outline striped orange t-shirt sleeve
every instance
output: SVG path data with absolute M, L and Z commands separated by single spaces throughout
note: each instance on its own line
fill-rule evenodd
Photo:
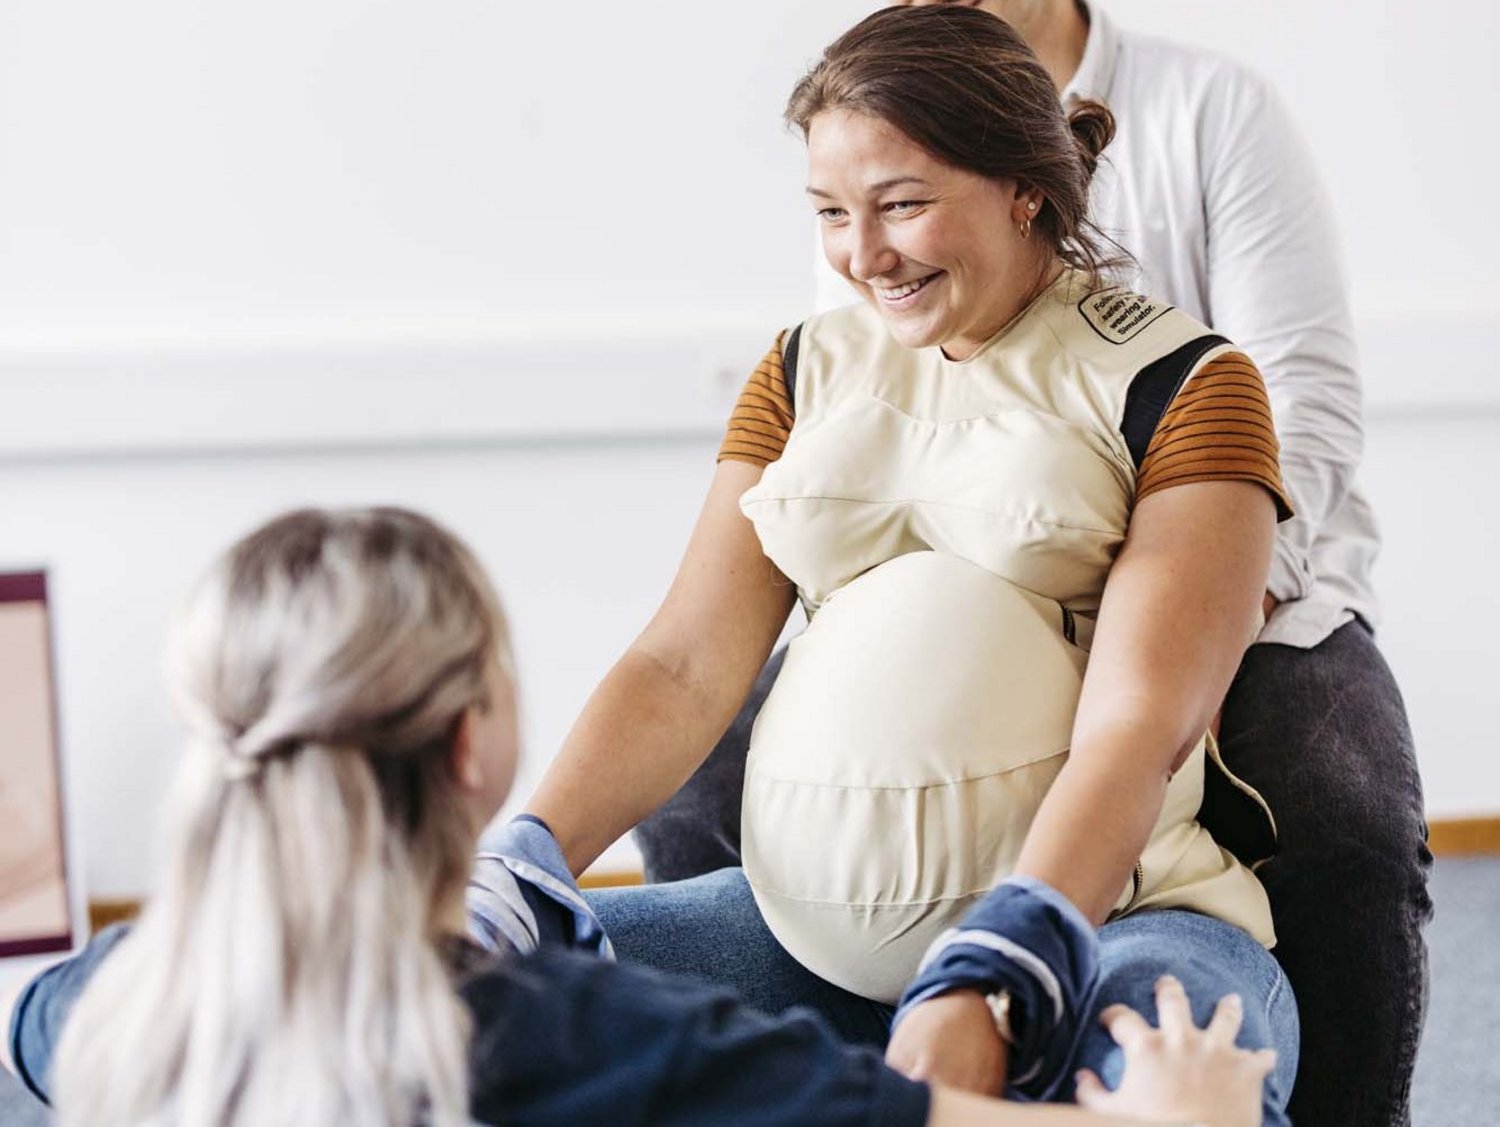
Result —
M 1294 513 L 1280 476 L 1279 449 L 1263 379 L 1255 366 L 1243 353 L 1227 352 L 1208 362 L 1185 383 L 1162 416 L 1137 473 L 1137 501 L 1164 488 L 1195 482 L 1242 480 L 1262 484 L 1275 499 L 1279 520 L 1289 519 Z
M 793 407 L 788 392 L 782 351 L 784 332 L 757 366 L 744 387 L 731 415 L 717 461 L 734 460 L 764 466 L 779 459 L 788 441 L 794 418 Z

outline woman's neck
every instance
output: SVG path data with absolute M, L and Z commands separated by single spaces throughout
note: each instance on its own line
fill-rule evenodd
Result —
M 992 323 L 994 327 L 983 335 L 945 342 L 940 348 L 947 360 L 962 363 L 985 349 L 989 343 L 1001 335 L 1025 313 L 1047 289 L 1054 284 L 1066 268 L 1062 260 L 1054 254 L 1049 253 L 1036 264 L 1036 272 L 1032 280 Z
M 1074 0 L 1052 0 L 1016 22 L 1018 29 L 1049 74 L 1059 91 L 1063 90 L 1076 74 L 1084 56 L 1089 30 L 1089 16 L 1086 8 Z

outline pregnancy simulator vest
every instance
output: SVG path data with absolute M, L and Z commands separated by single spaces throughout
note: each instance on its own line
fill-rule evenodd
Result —
M 865 303 L 804 322 L 785 350 L 796 421 L 785 450 L 740 501 L 769 558 L 796 584 L 809 616 L 755 725 L 746 772 L 742 829 L 744 868 L 765 921 L 790 954 L 824 979 L 868 998 L 894 1003 L 932 940 L 1012 871 L 1038 807 L 1066 761 L 1093 625 L 1110 567 L 1125 537 L 1137 487 L 1127 402 L 1143 371 L 1157 391 L 1146 438 L 1176 390 L 1230 345 L 1178 310 L 1120 290 L 1091 293 L 1069 272 L 967 362 L 898 345 Z M 1176 774 L 1141 861 L 1120 892 L 1114 913 L 1172 906 L 1197 910 L 1240 926 L 1268 946 L 1275 942 L 1267 899 L 1255 876 L 1196 822 L 1208 778 L 1224 769 L 1205 739 Z M 1258 795 L 1226 773 L 1215 785 L 1252 809 L 1251 861 L 1274 849 L 1274 828 Z

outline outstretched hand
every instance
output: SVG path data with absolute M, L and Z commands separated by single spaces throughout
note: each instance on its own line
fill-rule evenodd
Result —
M 1139 1014 L 1126 1006 L 1111 1006 L 1100 1017 L 1125 1054 L 1125 1072 L 1119 1088 L 1109 1091 L 1094 1073 L 1084 1069 L 1077 1077 L 1077 1102 L 1091 1111 L 1212 1127 L 1261 1127 L 1263 1083 L 1277 1061 L 1274 1050 L 1247 1051 L 1234 1046 L 1243 1018 L 1242 1001 L 1234 994 L 1220 1000 L 1206 1029 L 1199 1030 L 1194 1023 L 1185 990 L 1177 980 L 1166 975 L 1157 982 L 1158 1027 L 1154 1028 Z

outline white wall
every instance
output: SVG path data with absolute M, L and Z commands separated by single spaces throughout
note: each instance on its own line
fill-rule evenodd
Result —
M 797 145 L 778 125 L 785 96 L 808 59 L 863 6 L 851 0 L 730 5 L 664 0 L 516 3 L 464 0 L 422 5 L 363 0 L 266 0 L 237 6 L 182 0 L 8 0 L 0 9 L 0 235 L 6 254 L 0 293 L 6 339 L 342 332 L 354 328 L 508 323 L 520 310 L 604 310 L 615 323 L 634 317 L 674 325 L 682 311 L 796 314 L 807 286 Z
M 4 562 L 42 561 L 52 568 L 64 740 L 77 793 L 90 888 L 97 893 L 130 893 L 142 888 L 157 802 L 170 778 L 178 744 L 162 688 L 160 650 L 170 611 L 182 590 L 221 548 L 253 524 L 293 505 L 386 502 L 419 506 L 451 524 L 473 543 L 507 599 L 520 660 L 527 755 L 517 790 L 528 792 L 593 685 L 648 617 L 669 579 L 697 508 L 715 448 L 712 437 L 661 440 L 465 446 L 233 455 L 180 455 L 11 463 L 0 469 L 0 492 L 5 497 Z
M 427 7 L 351 0 L 207 7 L 182 0 L 7 0 L 0 20 L 0 566 L 46 562 L 55 575 L 65 731 L 94 891 L 128 894 L 144 887 L 152 817 L 176 748 L 156 670 L 169 605 L 216 548 L 287 504 L 393 501 L 430 507 L 474 541 L 498 577 L 516 620 L 527 700 L 528 786 L 595 681 L 650 611 L 670 575 L 709 473 L 717 433 L 735 387 L 777 327 L 799 316 L 812 294 L 798 146 L 776 120 L 789 83 L 828 37 L 868 8 L 864 1 L 517 5 L 465 0 Z M 1116 0 L 1120 22 L 1235 51 L 1277 80 L 1320 154 L 1341 216 L 1364 343 L 1371 415 L 1367 480 L 1386 524 L 1384 644 L 1408 694 L 1433 814 L 1500 811 L 1499 720 L 1479 706 L 1495 677 L 1483 627 L 1500 616 L 1489 563 L 1497 554 L 1500 407 L 1486 348 L 1500 319 L 1500 233 L 1486 218 L 1497 171 L 1490 124 L 1500 93 L 1491 55 L 1500 14 L 1481 0 L 1430 3 L 1419 20 L 1395 3 L 1245 4 Z
M 1198 43 L 1245 59 L 1274 81 L 1304 128 L 1323 166 L 1346 240 L 1356 307 L 1369 317 L 1470 314 L 1494 322 L 1500 312 L 1500 227 L 1487 220 L 1500 167 L 1492 115 L 1500 105 L 1500 68 L 1495 67 L 1495 43 L 1500 35 L 1500 6 L 1484 0 L 1435 0 L 1418 6 L 1396 0 L 1318 0 L 1301 4 L 1272 0 L 1235 3 L 1190 0 L 1109 0 L 1108 7 L 1122 25 Z

